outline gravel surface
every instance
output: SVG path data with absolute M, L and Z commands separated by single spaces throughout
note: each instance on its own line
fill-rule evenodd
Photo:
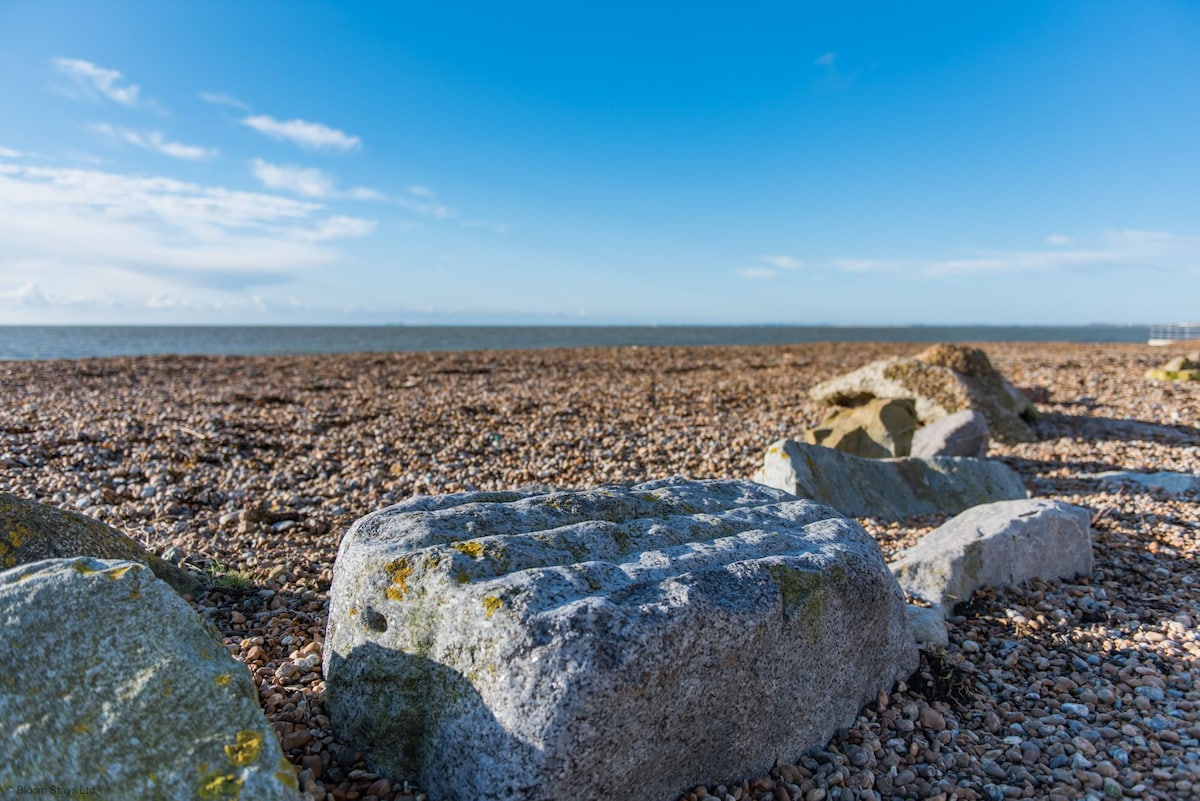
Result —
M 333 734 L 324 710 L 320 658 L 332 564 L 340 537 L 354 518 L 414 494 L 541 484 L 569 487 L 666 477 L 750 477 L 771 440 L 799 434 L 824 416 L 805 393 L 815 383 L 884 356 L 917 353 L 924 345 L 855 343 L 765 347 L 651 348 L 276 357 L 163 357 L 0 363 L 0 490 L 84 512 L 124 530 L 155 551 L 213 572 L 229 585 L 192 600 L 256 677 L 263 706 L 311 799 L 420 799 L 420 791 L 379 778 Z M 980 593 L 951 620 L 949 649 L 924 656 L 921 671 L 889 696 L 883 695 L 821 750 L 787 756 L 759 778 L 710 776 L 710 785 L 680 789 L 682 799 L 806 799 L 1200 798 L 1200 511 L 1196 496 L 1101 484 L 1089 475 L 1119 469 L 1200 473 L 1200 383 L 1146 382 L 1143 371 L 1187 350 L 1134 345 L 984 344 L 996 368 L 1031 395 L 1043 412 L 1036 443 L 993 447 L 992 453 L 1018 471 L 1033 495 L 1066 500 L 1092 509 L 1098 567 L 1092 577 Z M 943 521 L 936 516 L 891 523 L 862 520 L 890 556 Z M 748 718 L 769 714 L 782 726 L 804 710 L 746 709 Z

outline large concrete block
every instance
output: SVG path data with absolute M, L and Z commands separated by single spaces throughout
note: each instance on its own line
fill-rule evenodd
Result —
M 438 801 L 646 798 L 668 801 L 698 782 L 742 777 L 826 741 L 835 729 L 848 725 L 863 705 L 915 668 L 915 646 L 906 622 L 903 598 L 874 541 L 855 523 L 827 508 L 750 482 L 672 480 L 547 494 L 471 493 L 414 499 L 363 518 L 346 534 L 336 562 L 325 656 L 328 708 L 339 735 L 362 751 L 373 765 L 397 778 L 415 779 Z

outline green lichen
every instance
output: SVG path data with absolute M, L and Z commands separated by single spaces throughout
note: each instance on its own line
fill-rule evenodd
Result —
M 231 674 L 226 673 L 218 675 L 214 679 L 214 683 L 219 687 L 229 687 L 231 684 L 232 678 Z
M 824 605 L 824 578 L 820 574 L 799 569 L 786 564 L 775 564 L 768 567 L 768 571 L 775 584 L 779 588 L 784 618 L 787 622 L 800 625 L 807 629 L 812 630 L 818 626 Z
M 465 571 L 459 571 L 455 576 L 455 582 L 460 585 L 469 583 L 471 579 L 470 575 Z

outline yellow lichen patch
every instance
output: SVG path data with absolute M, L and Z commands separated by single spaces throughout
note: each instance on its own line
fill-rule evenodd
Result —
M 470 575 L 464 571 L 459 571 L 455 576 L 456 583 L 461 584 L 465 584 L 470 582 Z
M 86 723 L 80 722 L 73 725 L 71 729 L 74 734 L 86 734 L 90 732 L 92 727 Z
M 214 683 L 220 687 L 229 687 L 232 680 L 231 674 L 226 673 L 218 675 L 214 679 Z
M 101 571 L 91 568 L 81 560 L 77 560 L 71 564 L 72 570 L 81 575 L 92 575 L 101 572 Z
M 487 596 L 482 599 L 482 603 L 486 611 L 486 617 L 490 619 L 496 611 L 502 607 L 503 603 L 500 598 L 493 596 Z
M 206 801 L 220 801 L 224 799 L 235 799 L 239 797 L 241 792 L 243 781 L 232 774 L 221 774 L 215 771 L 208 771 L 206 766 L 202 766 L 199 786 L 197 790 L 197 797 Z
M 385 593 L 388 598 L 395 601 L 402 601 L 409 592 L 408 581 L 413 572 L 413 568 L 408 564 L 407 558 L 402 558 L 387 564 L 385 568 L 391 583 Z
M 450 547 L 466 555 L 476 559 L 481 558 L 484 552 L 484 546 L 476 541 L 468 541 L 464 542 L 459 542 L 451 543 Z
M 112 568 L 104 571 L 105 575 L 111 580 L 119 580 L 136 567 L 133 565 L 126 565 L 120 567 Z
M 299 785 L 295 770 L 286 758 L 280 758 L 277 768 L 274 774 L 275 778 L 282 784 L 292 789 L 298 789 Z
M 224 746 L 224 750 L 231 764 L 238 767 L 243 767 L 256 761 L 260 754 L 264 738 L 262 734 L 251 730 L 241 730 L 236 734 L 236 743 Z

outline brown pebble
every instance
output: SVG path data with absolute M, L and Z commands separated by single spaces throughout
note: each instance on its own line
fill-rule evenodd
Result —
M 372 795 L 378 797 L 382 797 L 387 795 L 391 792 L 391 788 L 389 780 L 385 778 L 380 778 L 369 786 L 366 790 L 366 795 Z
M 922 727 L 939 732 L 945 729 L 946 725 L 944 717 L 939 711 L 932 707 L 926 707 L 919 713 L 919 722 Z
M 301 728 L 296 730 L 282 738 L 281 745 L 284 751 L 289 751 L 306 746 L 311 740 L 311 734 L 306 730 Z

